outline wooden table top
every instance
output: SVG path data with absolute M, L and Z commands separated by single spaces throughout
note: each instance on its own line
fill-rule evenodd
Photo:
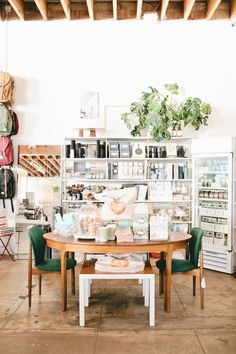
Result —
M 190 234 L 178 232 L 170 232 L 168 240 L 164 241 L 139 240 L 135 240 L 132 242 L 122 242 L 110 241 L 103 243 L 97 242 L 93 239 L 78 239 L 73 236 L 65 237 L 57 233 L 50 232 L 44 234 L 44 237 L 47 242 L 48 246 L 59 250 L 70 251 L 76 251 L 86 253 L 134 253 L 153 252 L 156 250 L 164 250 L 166 246 L 172 244 L 178 248 L 180 243 L 185 243 L 191 238 Z

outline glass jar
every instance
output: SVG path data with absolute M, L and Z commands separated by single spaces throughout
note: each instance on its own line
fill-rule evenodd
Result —
M 99 226 L 103 225 L 102 224 L 102 221 L 100 211 L 96 204 L 90 203 L 88 203 L 80 208 L 79 210 L 78 217 L 78 229 L 79 235 L 81 235 L 89 237 L 94 237 L 97 235 Z

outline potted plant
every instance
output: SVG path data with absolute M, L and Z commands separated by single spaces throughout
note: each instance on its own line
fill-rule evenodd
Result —
M 149 131 L 152 138 L 158 142 L 165 140 L 170 140 L 172 136 L 172 130 L 177 131 L 181 130 L 182 122 L 184 126 L 191 124 L 197 131 L 202 124 L 207 125 L 208 118 L 212 110 L 210 104 L 203 102 L 198 98 L 189 97 L 183 102 L 179 103 L 177 100 L 179 93 L 179 85 L 175 83 L 173 84 L 166 84 L 165 88 L 168 93 L 164 94 L 160 93 L 156 88 L 151 87 L 149 92 L 146 91 L 142 92 L 142 96 L 138 102 L 132 102 L 130 106 L 130 111 L 122 114 L 121 118 L 130 130 L 132 136 L 139 136 L 144 128 L 148 128 Z
M 180 117 L 186 127 L 189 123 L 193 126 L 195 130 L 199 130 L 200 126 L 203 125 L 207 126 L 208 124 L 207 123 L 209 116 L 212 111 L 212 109 L 209 103 L 203 102 L 202 102 L 200 98 L 194 97 L 188 97 L 185 102 L 181 104 L 180 111 Z
M 166 95 L 161 94 L 155 87 L 151 87 L 149 92 L 146 91 L 142 92 L 142 96 L 138 102 L 132 102 L 130 106 L 130 112 L 122 113 L 121 118 L 129 129 L 131 130 L 131 136 L 140 136 L 145 128 L 149 130 L 151 135 L 155 140 L 160 141 L 164 139 L 170 140 L 171 136 L 170 129 L 172 125 L 173 118 L 176 114 L 175 107 L 175 103 L 170 99 L 168 94 Z M 176 84 L 172 85 L 166 85 L 167 90 L 173 94 L 175 93 L 176 89 Z

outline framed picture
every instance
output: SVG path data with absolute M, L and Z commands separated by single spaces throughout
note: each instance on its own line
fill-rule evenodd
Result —
M 98 92 L 90 91 L 82 91 L 80 94 L 80 119 L 98 119 L 99 117 L 99 109 Z
M 177 232 L 181 232 L 186 233 L 188 232 L 188 224 L 186 223 L 175 223 L 177 224 L 173 224 L 173 231 Z
M 121 114 L 126 112 L 128 111 L 130 106 L 128 105 L 107 105 L 105 106 L 104 107 L 105 127 L 105 128 L 109 136 L 120 137 L 118 136 L 130 138 L 131 137 L 130 132 L 130 131 L 125 125 L 122 119 L 121 118 Z
M 99 93 L 96 91 L 81 91 L 80 94 L 80 102 L 79 117 L 78 128 L 104 128 L 104 121 L 103 117 L 100 117 L 99 100 Z

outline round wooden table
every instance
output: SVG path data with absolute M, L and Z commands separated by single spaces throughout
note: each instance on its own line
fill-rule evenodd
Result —
M 67 307 L 67 283 L 66 260 L 67 252 L 90 253 L 98 254 L 117 253 L 119 254 L 136 253 L 165 252 L 166 256 L 166 289 L 164 303 L 165 310 L 170 313 L 171 280 L 172 256 L 174 250 L 185 248 L 187 241 L 191 238 L 191 234 L 176 232 L 170 232 L 169 239 L 165 241 L 136 240 L 132 242 L 118 243 L 115 241 L 109 241 L 105 243 L 100 243 L 93 240 L 80 240 L 76 239 L 72 236 L 68 237 L 64 237 L 59 234 L 52 232 L 44 234 L 44 237 L 48 247 L 58 250 L 60 252 L 61 262 L 61 289 L 62 311 L 65 311 Z

